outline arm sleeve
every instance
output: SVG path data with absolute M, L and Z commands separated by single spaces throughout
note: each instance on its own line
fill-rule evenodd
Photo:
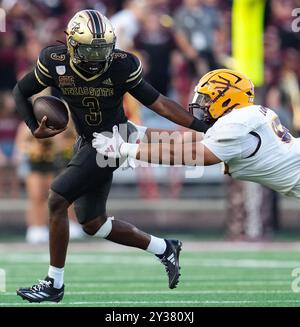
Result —
M 140 102 L 144 105 L 147 106 L 152 105 L 158 98 L 160 94 L 153 86 L 148 83 L 143 79 L 135 86 L 135 87 L 129 90 L 129 93 Z
M 144 105 L 148 106 L 152 104 L 156 101 L 160 94 L 158 91 L 143 79 L 143 69 L 142 64 L 138 57 L 132 54 L 131 53 L 130 61 L 130 65 L 129 74 L 125 83 L 125 89 L 135 98 Z
M 18 82 L 13 91 L 13 95 L 15 100 L 16 105 L 16 109 L 31 131 L 33 133 L 38 127 L 38 123 L 34 115 L 33 111 L 33 107 L 31 102 L 29 99 L 32 95 L 36 94 L 43 90 L 46 86 L 41 85 L 36 78 L 34 71 L 33 71 L 28 74 L 21 80 Z

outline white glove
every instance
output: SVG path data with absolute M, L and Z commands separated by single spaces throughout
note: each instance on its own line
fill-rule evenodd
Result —
M 120 148 L 123 143 L 125 143 L 120 134 L 119 135 L 118 127 L 115 125 L 113 128 L 113 134 L 112 138 L 109 137 L 105 135 L 105 131 L 104 133 L 93 133 L 94 138 L 92 141 L 92 145 L 97 151 L 99 153 L 110 158 L 116 159 L 121 157 Z

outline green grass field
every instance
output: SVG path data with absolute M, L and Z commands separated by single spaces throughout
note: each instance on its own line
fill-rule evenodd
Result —
M 150 254 L 121 247 L 103 248 L 99 243 L 81 247 L 80 243 L 70 249 L 65 276 L 66 290 L 64 300 L 58 304 L 37 304 L 41 306 L 93 306 L 116 307 L 123 306 L 129 307 L 152 306 L 167 307 L 238 306 L 300 306 L 300 293 L 294 293 L 291 288 L 293 279 L 292 274 L 292 269 L 300 267 L 299 252 L 299 245 L 282 249 L 278 248 L 257 249 L 252 245 L 248 250 L 246 245 L 241 249 L 233 244 L 231 249 L 223 248 L 222 244 L 213 246 L 210 251 L 209 241 L 203 250 L 201 243 L 191 243 L 183 248 L 181 259 L 182 273 L 180 284 L 176 290 L 169 290 L 167 286 L 167 279 L 163 266 Z M 0 267 L 6 271 L 6 293 L 0 293 L 0 306 L 36 306 L 24 301 L 15 295 L 15 289 L 21 286 L 28 286 L 45 276 L 48 263 L 47 247 L 37 248 L 16 247 L 7 245 L 0 249 Z

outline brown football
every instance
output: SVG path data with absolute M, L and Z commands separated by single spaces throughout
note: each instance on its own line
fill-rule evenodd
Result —
M 67 126 L 69 119 L 68 110 L 65 104 L 59 99 L 53 96 L 41 96 L 34 101 L 33 106 L 34 114 L 39 123 L 45 115 L 47 118 L 46 124 L 48 128 L 55 129 L 61 129 Z

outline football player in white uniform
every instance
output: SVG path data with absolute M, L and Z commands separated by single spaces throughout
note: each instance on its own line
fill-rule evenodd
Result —
M 189 142 L 184 135 L 178 142 L 168 143 L 152 143 L 151 139 L 138 145 L 125 143 L 120 136 L 116 126 L 112 138 L 99 134 L 95 134 L 93 145 L 99 153 L 116 158 L 122 156 L 127 156 L 152 163 L 175 164 L 181 163 L 185 165 L 210 165 L 224 162 L 226 173 L 237 179 L 257 182 L 285 195 L 300 198 L 300 139 L 292 136 L 286 128 L 282 126 L 278 117 L 274 111 L 259 105 L 254 105 L 254 85 L 246 76 L 234 71 L 225 69 L 221 69 L 210 72 L 202 77 L 195 89 L 194 96 L 189 110 L 196 116 L 201 112 L 204 121 L 212 126 L 199 140 L 199 133 L 195 132 Z M 146 136 L 151 134 L 152 129 L 147 129 Z

